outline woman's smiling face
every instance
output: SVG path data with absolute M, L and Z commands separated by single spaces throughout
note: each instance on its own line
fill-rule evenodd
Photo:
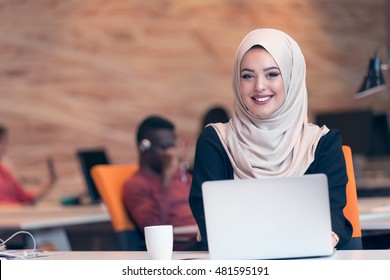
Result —
M 284 85 L 280 69 L 271 55 L 262 47 L 255 47 L 248 50 L 242 58 L 240 70 L 240 84 L 241 98 L 248 110 L 253 114 L 260 117 L 265 117 L 269 116 L 280 108 L 285 101 Z

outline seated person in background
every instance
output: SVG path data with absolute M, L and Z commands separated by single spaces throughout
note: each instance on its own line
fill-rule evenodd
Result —
M 203 117 L 199 133 L 199 135 L 201 134 L 203 130 L 208 124 L 213 123 L 217 123 L 222 122 L 220 123 L 225 123 L 229 121 L 229 115 L 227 111 L 224 107 L 220 106 L 215 106 L 208 109 Z
M 7 135 L 7 130 L 4 126 L 0 125 L 0 204 L 32 204 L 36 202 L 49 192 L 49 190 L 54 186 L 55 179 L 52 175 L 48 183 L 31 191 L 26 191 L 19 181 L 15 178 L 11 172 L 7 167 L 2 161 L 2 159 L 5 153 L 8 140 Z
M 211 107 L 206 111 L 202 117 L 201 122 L 198 133 L 196 140 L 197 139 L 207 125 L 213 123 L 225 123 L 229 121 L 229 114 L 227 110 L 222 106 L 220 106 L 216 105 Z M 193 169 L 195 152 L 195 144 L 192 144 L 188 146 L 193 147 L 186 150 L 188 150 L 186 154 L 186 162 L 188 162 L 188 170 L 191 174 L 193 173 Z
M 138 128 L 136 139 L 138 145 L 139 157 L 139 170 L 126 181 L 124 189 L 124 201 L 129 214 L 139 229 L 143 232 L 144 226 L 158 225 L 162 225 L 166 224 L 176 226 L 196 226 L 196 223 L 191 212 L 188 201 L 189 193 L 192 180 L 191 176 L 186 170 L 182 168 L 181 161 L 177 144 L 174 125 L 169 121 L 157 116 L 152 116 L 145 119 Z M 197 245 L 196 232 L 188 234 L 179 237 L 175 235 L 174 250 L 195 250 Z

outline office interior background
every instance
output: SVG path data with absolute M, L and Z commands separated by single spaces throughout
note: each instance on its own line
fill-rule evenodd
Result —
M 281 0 L 277 1 L 263 0 L 156 0 L 150 1 L 138 0 L 84 1 L 70 0 L 0 1 L 0 122 L 9 129 L 9 143 L 6 160 L 22 182 L 28 187 L 46 180 L 48 176 L 46 158 L 53 157 L 59 180 L 47 199 L 56 200 L 62 197 L 76 195 L 85 190 L 85 183 L 75 152 L 80 149 L 106 148 L 111 163 L 131 163 L 137 161 L 137 157 L 134 132 L 138 123 L 147 115 L 159 114 L 175 121 L 179 137 L 194 143 L 198 133 L 202 115 L 210 106 L 221 105 L 232 111 L 232 98 L 231 73 L 236 50 L 243 36 L 252 29 L 263 27 L 278 28 L 290 34 L 300 45 L 306 58 L 310 121 L 314 121 L 317 114 L 358 110 L 370 110 L 379 114 L 388 114 L 390 105 L 390 89 L 359 99 L 353 98 L 367 72 L 368 60 L 379 47 L 381 57 L 387 58 L 386 45 L 390 47 L 390 0 Z M 385 77 L 390 83 L 390 71 L 384 71 Z

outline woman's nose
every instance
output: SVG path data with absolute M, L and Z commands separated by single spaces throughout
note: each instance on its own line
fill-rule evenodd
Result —
M 266 86 L 266 81 L 263 75 L 261 75 L 257 77 L 256 82 L 256 89 L 257 91 L 261 91 L 265 90 Z

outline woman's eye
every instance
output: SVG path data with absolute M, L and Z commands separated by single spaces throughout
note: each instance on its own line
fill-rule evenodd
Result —
M 267 76 L 271 78 L 274 78 L 279 76 L 281 74 L 277 72 L 271 72 L 273 73 L 269 73 Z
M 242 74 L 241 77 L 243 79 L 250 79 L 254 77 L 253 75 L 249 74 Z

